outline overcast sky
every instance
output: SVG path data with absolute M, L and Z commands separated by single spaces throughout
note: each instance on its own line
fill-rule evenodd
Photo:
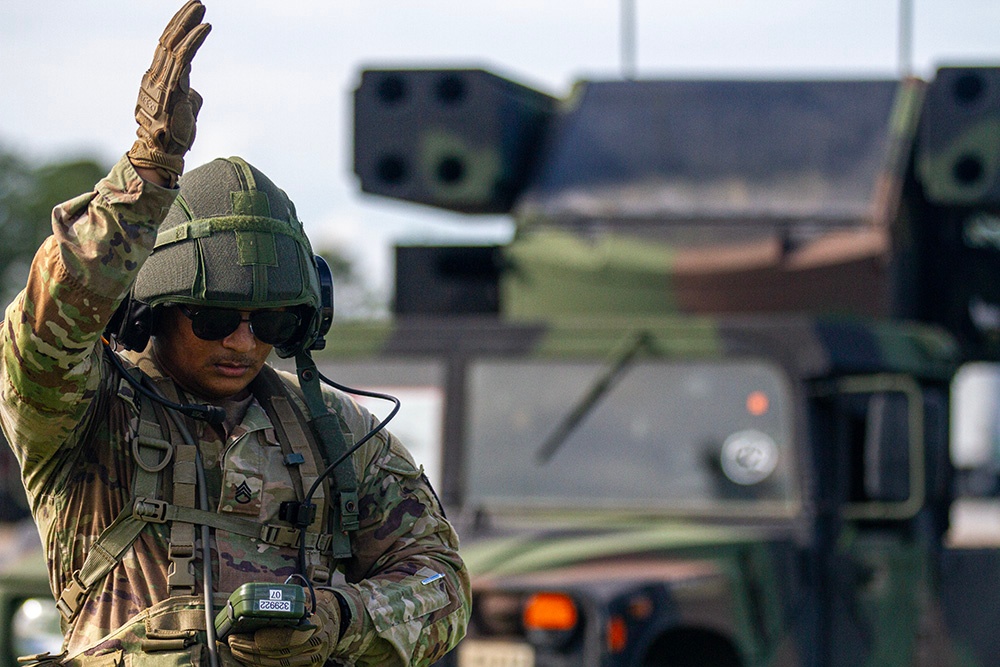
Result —
M 351 95 L 363 66 L 483 66 L 557 96 L 565 95 L 574 81 L 586 78 L 616 78 L 622 70 L 619 0 L 206 0 L 207 17 L 214 29 L 193 63 L 192 84 L 205 97 L 196 144 L 187 163 L 194 166 L 219 156 L 242 155 L 289 193 L 317 246 L 336 243 L 364 265 L 376 283 L 386 284 L 391 241 L 505 238 L 510 226 L 498 218 L 482 221 L 360 195 L 350 166 Z M 89 154 L 109 164 L 130 147 L 134 134 L 133 108 L 138 84 L 165 23 L 182 2 L 161 0 L 3 0 L 0 4 L 0 143 L 39 160 Z M 900 72 L 899 0 L 636 0 L 636 66 L 640 78 L 837 77 L 894 77 Z M 938 64 L 1000 64 L 1000 3 L 995 0 L 913 0 L 912 66 L 915 73 L 929 79 Z

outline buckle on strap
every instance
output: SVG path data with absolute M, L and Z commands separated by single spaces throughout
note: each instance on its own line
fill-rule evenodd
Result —
M 67 655 L 66 651 L 57 654 L 53 654 L 49 651 L 27 656 L 20 656 L 16 658 L 17 664 L 22 667 L 57 667 L 63 665 L 62 661 Z
M 73 573 L 70 583 L 61 593 L 55 605 L 57 609 L 67 623 L 71 623 L 76 617 L 82 607 L 82 603 L 87 594 L 87 588 L 79 579 L 79 570 Z
M 169 505 L 167 502 L 159 500 L 146 498 L 136 498 L 133 507 L 132 516 L 142 521 L 153 523 L 165 523 L 167 520 L 167 512 Z
M 300 531 L 296 528 L 271 524 L 265 524 L 261 526 L 259 537 L 261 541 L 274 546 L 291 547 L 299 547 Z
M 301 531 L 296 528 L 271 524 L 263 524 L 260 529 L 259 538 L 262 542 L 275 546 L 283 547 L 298 548 L 302 537 Z M 305 532 L 305 547 L 310 550 L 316 550 L 324 554 L 332 553 L 334 534 Z

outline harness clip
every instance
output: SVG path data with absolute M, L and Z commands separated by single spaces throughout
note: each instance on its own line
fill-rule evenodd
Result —
M 70 583 L 62 592 L 55 604 L 57 609 L 67 623 L 71 623 L 75 619 L 81 608 L 83 600 L 87 593 L 87 587 L 79 580 L 79 571 L 73 573 Z
M 133 508 L 133 517 L 146 522 L 155 523 L 165 523 L 167 520 L 166 516 L 169 504 L 164 501 L 146 498 L 136 498 Z
M 260 540 L 267 544 L 284 547 L 298 547 L 302 532 L 295 528 L 270 524 L 263 524 L 261 528 L 259 535 Z
M 310 503 L 308 504 L 295 501 L 283 501 L 279 506 L 279 519 L 290 523 L 299 528 L 304 529 L 311 525 L 315 519 L 317 510 L 316 505 Z

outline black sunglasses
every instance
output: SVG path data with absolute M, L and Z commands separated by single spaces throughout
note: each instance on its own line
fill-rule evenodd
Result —
M 249 322 L 251 331 L 258 340 L 269 345 L 279 345 L 289 342 L 299 329 L 301 316 L 294 310 L 251 310 L 246 316 L 239 310 L 223 308 L 198 306 L 194 307 L 178 304 L 178 308 L 191 322 L 193 332 L 198 338 L 210 341 L 221 340 L 236 331 L 242 322 Z

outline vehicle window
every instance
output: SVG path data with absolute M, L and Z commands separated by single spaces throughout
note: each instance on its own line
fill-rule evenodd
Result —
M 582 416 L 546 462 L 537 456 L 548 436 L 573 413 L 608 373 L 602 363 L 490 360 L 473 363 L 469 376 L 469 448 L 467 499 L 475 505 L 488 506 L 644 507 L 678 512 L 715 511 L 722 509 L 787 511 L 797 498 L 791 400 L 785 378 L 772 366 L 751 362 L 679 363 L 635 362 L 628 366 Z
M 978 496 L 995 496 L 1000 488 L 1000 406 L 1000 364 L 980 362 L 964 364 L 955 375 L 952 385 L 951 428 L 951 458 L 958 475 L 957 489 L 961 495 Z
M 973 362 L 963 365 L 956 374 L 951 385 L 950 454 L 954 477 L 950 486 L 956 497 L 950 508 L 947 542 L 953 547 L 993 548 L 1000 544 L 1000 363 Z

